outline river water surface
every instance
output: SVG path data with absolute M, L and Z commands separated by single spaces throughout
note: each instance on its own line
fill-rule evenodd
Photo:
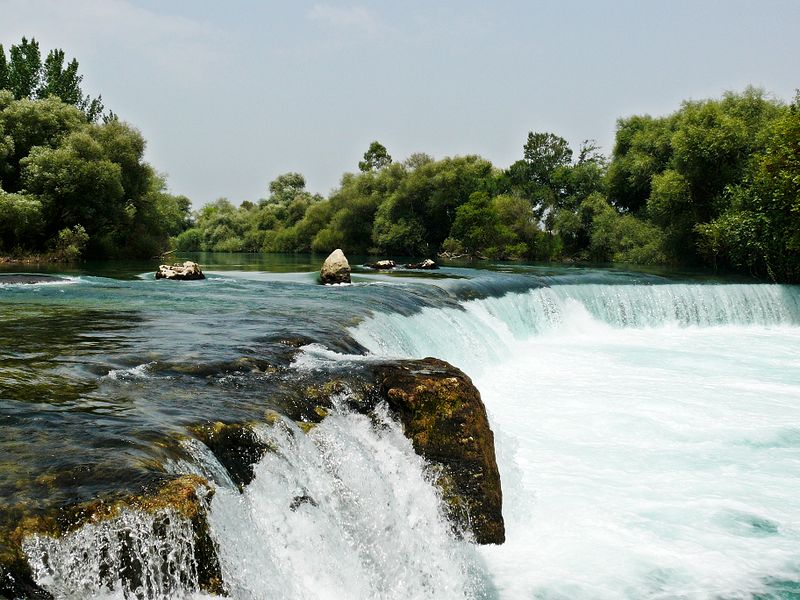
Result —
M 431 273 L 356 273 L 351 286 L 319 287 L 314 271 L 321 259 L 209 255 L 201 257 L 209 279 L 199 282 L 153 281 L 151 265 L 89 265 L 49 284 L 0 284 L 0 522 L 13 523 L 22 513 L 138 487 L 165 470 L 202 473 L 216 482 L 210 522 L 232 598 L 800 598 L 800 288 L 690 275 L 646 274 L 622 270 L 525 266 L 447 267 Z M 308 435 L 291 433 L 303 405 L 298 381 L 380 358 L 421 358 L 429 355 L 447 360 L 470 375 L 482 394 L 496 438 L 508 539 L 505 545 L 480 547 L 453 538 L 427 469 L 388 414 L 378 424 L 341 406 Z M 108 579 L 104 558 L 84 550 L 109 543 L 110 532 L 86 528 L 70 539 L 30 542 L 28 549 L 39 583 L 60 598 L 125 597 L 125 584 Z M 265 427 L 261 434 L 282 451 L 268 454 L 255 468 L 256 478 L 241 494 L 200 441 L 164 442 L 186 436 L 187 425 L 210 420 L 260 420 L 268 408 L 290 417 L 285 430 Z M 191 574 L 167 585 L 154 577 L 138 594 L 153 598 L 197 596 Z M 142 533 L 141 553 L 158 553 L 146 539 L 151 526 L 132 514 L 109 526 Z M 182 569 L 186 533 L 177 528 L 170 537 L 177 570 Z M 298 490 L 316 500 L 290 509 Z

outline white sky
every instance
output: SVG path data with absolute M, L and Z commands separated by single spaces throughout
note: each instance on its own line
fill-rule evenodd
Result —
M 148 159 L 169 177 L 170 190 L 190 196 L 196 206 L 224 195 L 236 203 L 265 196 L 269 181 L 285 171 L 303 172 L 311 190 L 326 193 L 336 186 L 343 172 L 356 170 L 358 161 L 372 139 L 381 141 L 396 160 L 421 150 L 437 157 L 476 152 L 503 168 L 520 157 L 528 131 L 552 131 L 567 138 L 576 149 L 582 139 L 595 138 L 610 153 L 617 118 L 635 113 L 663 114 L 675 110 L 683 99 L 712 97 L 753 83 L 788 101 L 800 83 L 800 0 L 629 0 L 473 1 L 313 2 L 170 0 L 0 0 L 0 41 L 7 49 L 24 35 L 36 37 L 44 50 L 58 46 L 80 61 L 85 91 L 102 94 L 107 107 L 140 128 L 148 142 Z

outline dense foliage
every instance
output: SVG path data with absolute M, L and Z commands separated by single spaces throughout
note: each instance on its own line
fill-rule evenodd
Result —
M 609 161 L 590 140 L 575 153 L 566 140 L 550 132 L 529 133 L 521 159 L 502 171 L 476 155 L 437 160 L 419 153 L 395 163 L 383 145 L 373 141 L 359 165 L 359 173 L 344 175 L 338 188 L 326 199 L 306 192 L 304 178 L 295 172 L 284 175 L 271 184 L 269 198 L 237 208 L 223 198 L 198 212 L 195 225 L 176 239 L 181 250 L 232 250 L 282 252 L 327 252 L 338 246 L 347 252 L 392 255 L 462 255 L 505 259 L 512 258 L 706 266 L 741 270 L 756 276 L 785 281 L 800 281 L 800 97 L 789 107 L 753 88 L 740 93 L 726 93 L 721 99 L 685 102 L 676 113 L 663 117 L 635 116 L 619 120 L 613 153 Z
M 189 199 L 166 194 L 164 180 L 143 159 L 145 143 L 140 133 L 111 114 L 105 116 L 102 125 L 95 122 L 103 110 L 99 99 L 92 100 L 81 91 L 78 64 L 74 59 L 64 66 L 64 51 L 54 50 L 41 62 L 38 43 L 24 39 L 20 44 L 11 47 L 10 61 L 0 45 L 0 252 L 11 253 L 48 252 L 61 259 L 74 259 L 84 252 L 96 256 L 148 256 L 161 252 L 168 243 L 169 237 L 177 235 L 188 226 L 190 204 Z
M 615 147 L 607 159 L 590 140 L 574 151 L 565 139 L 551 132 L 529 132 L 520 160 L 503 170 L 477 155 L 438 159 L 415 153 L 402 162 L 394 161 L 385 147 L 374 140 L 353 173 L 346 173 L 328 198 L 309 193 L 301 173 L 285 173 L 270 184 L 266 198 L 236 206 L 223 197 L 190 215 L 190 200 L 166 193 L 164 180 L 143 159 L 144 141 L 138 131 L 103 110 L 101 101 L 83 94 L 77 60 L 67 62 L 63 50 L 51 50 L 43 60 L 37 42 L 23 38 L 7 55 L 0 45 L 0 252 L 46 252 L 68 259 L 85 253 L 98 256 L 150 256 L 171 245 L 181 250 L 326 253 L 338 247 L 349 253 L 401 256 L 441 254 L 499 259 L 564 260 L 705 266 L 739 270 L 765 279 L 800 281 L 800 95 L 788 106 L 753 88 L 705 101 L 686 101 L 675 113 L 661 117 L 638 115 L 618 120 Z

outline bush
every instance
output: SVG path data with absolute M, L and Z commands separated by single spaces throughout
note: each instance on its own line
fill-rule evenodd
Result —
M 42 206 L 40 201 L 32 197 L 19 194 L 9 194 L 0 190 L 0 248 L 8 251 L 14 248 L 33 248 L 37 246 L 42 225 Z
M 191 228 L 179 234 L 174 240 L 174 245 L 177 250 L 182 251 L 200 251 L 202 242 L 202 233 L 200 229 L 196 228 Z
M 89 236 L 82 225 L 77 225 L 70 228 L 65 228 L 58 232 L 55 242 L 54 257 L 58 260 L 66 262 L 72 262 L 79 259 L 89 240 Z

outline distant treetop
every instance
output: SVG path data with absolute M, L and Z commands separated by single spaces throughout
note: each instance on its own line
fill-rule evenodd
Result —
M 368 172 L 382 169 L 392 163 L 392 158 L 385 147 L 377 141 L 373 141 L 363 156 L 364 161 L 359 161 L 358 167 L 361 172 Z

